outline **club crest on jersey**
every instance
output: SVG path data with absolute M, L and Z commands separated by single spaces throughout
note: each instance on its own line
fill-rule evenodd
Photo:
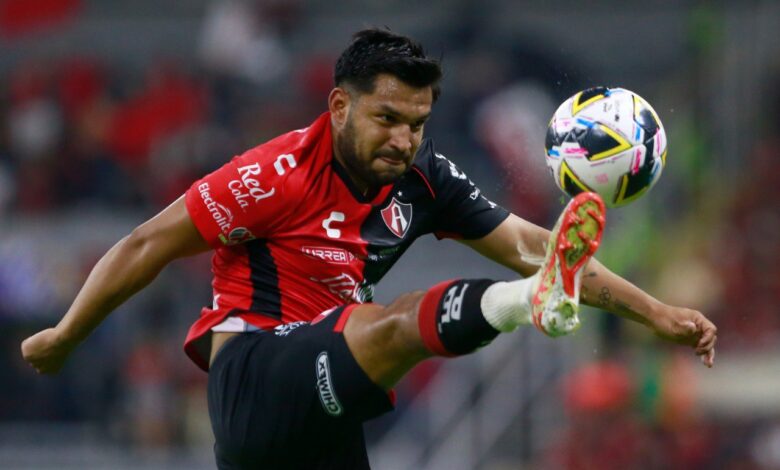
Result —
M 399 238 L 403 238 L 407 232 L 411 224 L 412 218 L 412 205 L 407 203 L 401 203 L 395 198 L 393 198 L 389 205 L 383 209 L 381 211 L 382 218 L 389 230 Z

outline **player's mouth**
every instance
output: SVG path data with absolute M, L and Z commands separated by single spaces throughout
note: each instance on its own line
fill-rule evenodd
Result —
M 405 154 L 398 152 L 382 152 L 374 155 L 375 157 L 380 160 L 391 166 L 407 166 L 409 159 Z
M 402 158 L 400 158 L 402 159 L 385 156 L 380 156 L 379 159 L 385 162 L 390 165 L 395 166 L 399 166 L 404 165 L 406 164 L 406 160 Z

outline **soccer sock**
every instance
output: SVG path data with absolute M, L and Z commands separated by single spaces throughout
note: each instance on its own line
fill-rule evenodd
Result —
M 491 285 L 482 296 L 481 305 L 482 312 L 488 323 L 500 332 L 510 332 L 515 330 L 518 326 L 532 323 L 531 314 L 531 301 L 533 294 L 535 276 L 508 282 L 497 282 Z
M 422 339 L 427 349 L 439 356 L 453 356 L 467 354 L 490 343 L 500 332 L 511 331 L 521 324 L 530 323 L 530 307 L 531 279 L 509 282 L 498 282 L 486 279 L 469 279 L 442 282 L 428 291 L 421 302 L 418 317 L 418 323 Z

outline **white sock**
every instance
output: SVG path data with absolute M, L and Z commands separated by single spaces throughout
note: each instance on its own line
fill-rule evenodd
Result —
M 537 274 L 528 278 L 507 282 L 498 282 L 490 286 L 483 294 L 480 304 L 483 315 L 487 322 L 495 329 L 502 332 L 511 332 L 519 326 L 531 323 L 531 303 Z

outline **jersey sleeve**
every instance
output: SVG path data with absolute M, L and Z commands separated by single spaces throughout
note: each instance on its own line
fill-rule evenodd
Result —
M 257 238 L 267 238 L 277 230 L 286 213 L 290 208 L 285 196 L 284 184 L 290 168 L 295 166 L 295 158 L 292 154 L 282 155 L 265 155 L 259 148 L 255 148 L 233 159 L 218 169 L 192 184 L 185 194 L 185 203 L 191 219 L 204 239 L 214 248 L 241 243 Z
M 438 214 L 435 223 L 434 233 L 440 238 L 460 238 L 473 240 L 478 239 L 488 234 L 509 216 L 509 212 L 499 205 L 486 198 L 478 187 L 452 162 L 444 156 L 434 151 L 432 141 L 426 141 L 427 148 L 421 148 L 427 155 L 423 160 L 424 176 L 428 178 L 433 192 Z

